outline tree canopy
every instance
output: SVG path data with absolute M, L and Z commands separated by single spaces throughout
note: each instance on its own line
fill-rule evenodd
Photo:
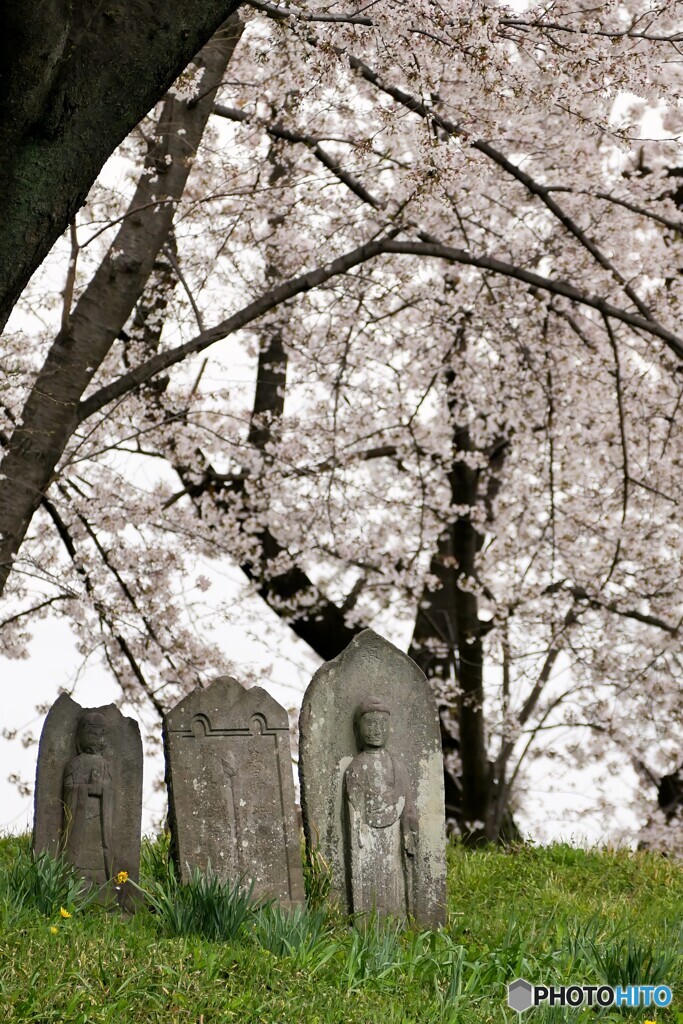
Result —
M 4 337 L 0 536 L 5 650 L 20 657 L 33 615 L 68 617 L 83 646 L 98 645 L 127 698 L 150 702 L 160 713 L 178 693 L 213 674 L 225 659 L 199 614 L 212 600 L 195 565 L 199 553 L 240 566 L 250 592 L 258 594 L 321 658 L 333 657 L 364 625 L 411 626 L 410 653 L 429 675 L 441 703 L 449 811 L 464 833 L 494 837 L 514 833 L 512 813 L 530 757 L 601 761 L 608 774 L 630 762 L 655 786 L 679 767 L 682 733 L 680 466 L 681 332 L 680 50 L 679 5 L 627 2 L 529 4 L 516 9 L 493 2 L 274 5 L 253 0 L 208 37 L 231 10 L 216 3 L 188 42 L 168 15 L 176 47 L 161 71 L 150 34 L 149 79 L 126 107 L 144 106 L 124 130 L 119 108 L 96 147 L 83 135 L 90 170 L 54 168 L 54 234 L 27 244 L 17 283 L 70 220 L 68 231 L 22 294 Z M 145 42 L 137 39 L 116 74 L 137 76 Z M 90 174 L 119 140 L 120 146 L 78 211 Z M 104 46 L 103 13 L 83 30 Z M 53 59 L 56 79 L 72 74 L 62 49 Z M 140 121 L 145 108 L 186 63 L 174 85 Z M 48 144 L 70 147 L 66 121 Z

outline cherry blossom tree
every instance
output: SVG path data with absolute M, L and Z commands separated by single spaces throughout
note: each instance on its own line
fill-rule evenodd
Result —
M 85 650 L 98 644 L 128 699 L 149 701 L 160 714 L 174 696 L 214 672 L 223 659 L 192 611 L 210 599 L 192 564 L 198 552 L 240 566 L 246 582 L 322 659 L 334 656 L 366 624 L 412 633 L 409 651 L 431 679 L 441 705 L 449 813 L 471 838 L 515 835 L 512 815 L 529 759 L 551 753 L 577 764 L 599 759 L 608 776 L 630 762 L 656 783 L 678 768 L 682 735 L 680 633 L 680 407 L 681 401 L 679 129 L 681 124 L 676 3 L 534 4 L 520 12 L 495 3 L 278 6 L 253 0 L 216 35 L 118 151 L 126 182 L 99 180 L 42 274 L 27 287 L 6 338 L 0 540 L 6 650 L 21 656 L 32 616 L 54 613 L 69 618 Z M 250 382 L 234 382 L 237 363 L 249 366 Z

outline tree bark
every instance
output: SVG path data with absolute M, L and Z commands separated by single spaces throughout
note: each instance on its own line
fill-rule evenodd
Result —
M 457 564 L 458 577 L 454 591 L 454 611 L 457 624 L 458 684 L 458 712 L 463 798 L 463 816 L 466 822 L 487 822 L 489 795 L 489 768 L 484 713 L 482 624 L 479 619 L 477 595 L 463 588 L 462 584 L 476 579 L 475 560 L 482 539 L 472 522 L 471 516 L 461 516 L 454 523 L 452 529 L 453 554 Z M 469 505 L 473 512 L 477 504 L 479 472 L 457 456 L 473 450 L 467 428 L 456 427 L 454 437 L 455 459 L 449 475 L 454 502 Z
M 237 7 L 236 0 L 119 0 L 107 5 L 91 0 L 73 5 L 65 0 L 38 0 L 29 4 L 6 0 L 0 13 L 0 102 L 4 117 L 0 126 L 0 172 L 4 184 L 0 197 L 0 325 L 2 329 L 22 289 L 79 209 L 104 162 L 123 139 L 164 94 L 190 60 Z
M 458 802 L 451 809 L 463 834 L 470 831 L 477 835 L 483 828 L 472 828 L 472 822 L 487 822 L 490 793 L 490 776 L 483 704 L 483 625 L 479 618 L 477 595 L 461 587 L 463 581 L 474 578 L 476 554 L 481 543 L 481 538 L 469 516 L 460 516 L 443 531 L 438 541 L 437 550 L 430 564 L 430 575 L 436 576 L 439 586 L 425 589 L 420 601 L 409 653 L 430 678 L 446 681 L 451 677 L 457 686 L 458 738 L 451 736 L 442 720 L 442 742 L 445 749 L 458 750 L 462 770 L 456 783 L 451 786 L 453 800 Z M 468 506 L 474 511 L 478 498 L 478 472 L 459 459 L 457 454 L 472 448 L 465 428 L 454 428 L 454 461 L 448 476 L 454 503 Z
M 493 781 L 486 731 L 483 682 L 484 660 L 483 639 L 490 625 L 479 617 L 479 598 L 470 586 L 476 579 L 476 557 L 484 538 L 473 520 L 476 508 L 484 508 L 487 519 L 493 518 L 493 502 L 500 486 L 500 475 L 508 443 L 504 437 L 487 449 L 488 471 L 484 473 L 470 466 L 467 456 L 475 451 L 468 427 L 457 424 L 457 410 L 451 401 L 450 406 L 453 419 L 452 461 L 448 477 L 453 505 L 467 506 L 468 512 L 459 516 L 442 531 L 430 564 L 430 576 L 436 577 L 437 585 L 425 587 L 419 603 L 409 653 L 429 678 L 441 683 L 441 689 L 456 688 L 457 736 L 452 735 L 442 716 L 441 723 L 443 753 L 456 752 L 460 759 L 460 774 L 456 777 L 444 766 L 447 815 L 455 819 L 462 834 L 470 842 L 501 839 L 518 834 L 506 804 L 494 821 L 491 813 L 497 792 Z M 449 390 L 457 385 L 451 370 L 445 375 Z
M 54 342 L 24 406 L 20 423 L 14 430 L 0 468 L 0 594 L 33 515 L 54 476 L 55 469 L 78 422 L 78 405 L 84 392 L 129 317 L 144 288 L 159 251 L 168 238 L 177 202 L 183 194 L 193 159 L 212 108 L 215 93 L 243 27 L 235 15 L 195 59 L 205 69 L 201 83 L 202 98 L 194 104 L 168 97 L 132 203 L 111 247 Z

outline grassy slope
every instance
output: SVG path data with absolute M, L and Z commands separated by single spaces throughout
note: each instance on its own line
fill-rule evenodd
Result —
M 27 906 L 16 906 L 9 895 L 8 872 L 25 840 L 0 839 L 0 1019 L 3 1024 L 214 1024 L 265 1022 L 269 1024 L 403 1024 L 517 1022 L 517 1015 L 507 1009 L 505 983 L 521 974 L 536 983 L 599 982 L 631 960 L 635 981 L 666 980 L 674 989 L 674 1005 L 665 1011 L 602 1012 L 601 1020 L 651 1020 L 683 1024 L 683 864 L 654 855 L 619 852 L 587 852 L 564 846 L 519 849 L 515 852 L 450 850 L 449 860 L 449 922 L 445 935 L 407 934 L 398 940 L 386 933 L 362 942 L 340 922 L 309 950 L 293 956 L 279 956 L 260 945 L 252 924 L 234 941 L 214 944 L 198 937 L 166 938 L 158 920 L 146 910 L 127 920 L 96 908 L 62 919 L 57 912 L 48 917 Z M 593 1012 L 533 1010 L 522 1019 L 537 1024 L 552 1020 L 587 1020 L 600 1016 Z

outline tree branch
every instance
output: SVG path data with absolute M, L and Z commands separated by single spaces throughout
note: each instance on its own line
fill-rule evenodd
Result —
M 94 606 L 102 623 L 106 625 L 130 666 L 142 689 L 162 720 L 166 710 L 156 696 L 154 691 L 146 679 L 126 640 L 116 629 L 109 616 L 105 604 L 95 597 L 93 584 L 88 574 L 79 560 L 74 542 L 67 526 L 52 502 L 45 498 L 42 505 L 52 520 L 63 543 L 78 572 L 82 579 L 86 590 L 92 597 Z
M 67 275 L 63 295 L 63 305 L 61 321 L 61 329 L 63 333 L 68 333 L 70 322 L 71 306 L 72 306 L 76 276 L 76 271 L 79 248 L 76 224 L 74 219 L 69 226 L 71 251 L 67 271 Z
M 661 34 L 637 31 L 633 28 L 620 30 L 591 29 L 569 26 L 556 22 L 547 22 L 539 19 L 531 21 L 517 18 L 500 18 L 499 24 L 504 27 L 524 30 L 539 29 L 549 32 L 557 32 L 614 39 L 630 38 L 657 42 L 676 43 L 683 41 L 683 33 Z M 247 0 L 249 6 L 277 20 L 283 21 L 294 20 L 306 23 L 323 23 L 354 25 L 373 28 L 377 23 L 370 17 L 359 13 L 341 14 L 327 12 L 307 11 L 254 0 Z M 434 35 L 416 27 L 408 27 L 410 32 L 427 35 L 431 38 L 439 38 Z
M 72 599 L 75 595 L 65 593 L 58 594 L 46 599 L 38 604 L 15 614 L 0 622 L 0 630 L 23 618 L 26 618 L 38 612 L 47 607 L 50 607 L 59 601 L 63 600 Z
M 193 109 L 170 94 L 165 100 L 157 133 L 152 143 L 130 207 L 137 215 L 124 220 L 112 245 L 69 316 L 68 330 L 59 332 L 35 380 L 3 458 L 0 472 L 4 478 L 0 490 L 0 593 L 12 567 L 12 556 L 18 551 L 32 517 L 53 476 L 56 467 L 77 424 L 78 403 L 124 325 L 143 290 L 162 245 L 167 241 L 173 218 L 174 203 L 149 205 L 155 199 L 180 199 L 189 176 L 188 145 L 193 153 L 199 144 L 214 100 L 212 94 Z M 232 19 L 195 58 L 204 69 L 202 82 L 217 90 L 243 28 L 238 19 Z M 185 135 L 177 134 L 180 127 L 185 128 Z
M 359 72 L 364 79 L 410 111 L 438 127 L 447 135 L 466 139 L 471 147 L 484 154 L 502 169 L 521 183 L 533 195 L 537 196 L 548 209 L 604 269 L 608 270 L 634 304 L 644 318 L 649 319 L 651 314 L 649 309 L 617 269 L 598 247 L 552 197 L 552 188 L 542 185 L 531 176 L 509 160 L 487 140 L 471 139 L 471 134 L 460 126 L 439 114 L 432 107 L 428 107 L 420 100 L 401 89 L 384 82 L 376 72 L 363 61 L 338 47 L 333 47 L 339 56 L 347 59 L 351 68 Z
M 585 602 L 592 608 L 600 608 L 622 617 L 630 619 L 659 629 L 673 636 L 678 636 L 680 629 L 680 621 L 676 626 L 669 623 L 657 616 L 641 612 L 636 609 L 623 609 L 619 607 L 616 601 L 608 602 L 602 601 L 598 598 L 591 595 L 581 586 L 569 586 L 567 590 L 575 600 Z
M 282 303 L 323 284 L 382 254 L 414 255 L 438 258 L 502 275 L 596 310 L 602 314 L 663 340 L 678 357 L 683 359 L 683 339 L 652 319 L 648 319 L 615 306 L 598 296 L 587 295 L 568 282 L 551 279 L 492 257 L 474 255 L 464 250 L 431 242 L 401 241 L 387 238 L 364 244 L 331 262 L 275 287 L 230 317 L 181 346 L 156 355 L 143 364 L 96 392 L 80 404 L 77 417 L 79 424 L 111 402 L 128 393 L 160 372 L 178 363 L 190 355 L 203 351 L 241 329 Z
M 263 124 L 257 121 L 271 137 L 287 142 L 303 144 L 309 149 L 319 162 L 329 170 L 363 202 L 376 209 L 382 209 L 384 204 L 365 189 L 359 180 L 342 168 L 338 161 L 327 153 L 313 136 L 295 132 L 277 125 Z M 238 109 L 219 104 L 214 104 L 213 109 L 214 114 L 239 123 L 252 124 L 251 120 L 245 112 Z
M 628 510 L 629 492 L 629 462 L 627 437 L 619 352 L 615 335 L 608 317 L 603 315 L 603 319 L 612 351 L 615 367 L 614 371 L 617 403 L 617 408 L 622 454 L 622 464 L 623 488 L 621 522 L 622 528 L 625 522 Z M 619 536 L 608 574 L 602 585 L 604 587 L 610 580 L 618 563 L 621 547 L 621 538 Z
M 528 21 L 523 19 L 511 18 L 501 18 L 499 23 L 503 26 L 527 30 L 532 29 L 540 29 L 550 32 L 558 32 L 577 35 L 602 37 L 616 40 L 626 38 L 651 41 L 656 42 L 675 43 L 683 42 L 683 32 L 668 34 L 649 33 L 645 31 L 638 31 L 633 28 L 621 30 L 589 29 L 565 25 L 557 22 L 548 22 L 541 20 Z

